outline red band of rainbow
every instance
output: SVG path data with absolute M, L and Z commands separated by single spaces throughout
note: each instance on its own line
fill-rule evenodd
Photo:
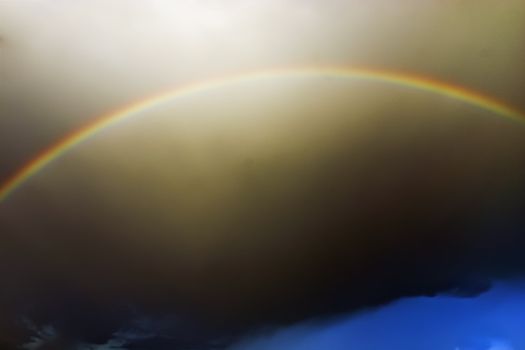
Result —
M 29 161 L 0 186 L 0 203 L 4 202 L 13 192 L 51 163 L 101 131 L 135 116 L 142 115 L 148 110 L 169 101 L 205 91 L 249 81 L 282 77 L 328 77 L 342 79 L 352 79 L 381 82 L 418 90 L 425 91 L 463 102 L 489 111 L 504 117 L 519 121 L 525 121 L 524 113 L 494 98 L 461 86 L 414 74 L 377 69 L 347 67 L 343 66 L 333 66 L 319 67 L 296 67 L 290 68 L 261 70 L 191 83 L 132 103 L 96 118 L 91 122 L 79 129 L 74 131 L 42 151 Z

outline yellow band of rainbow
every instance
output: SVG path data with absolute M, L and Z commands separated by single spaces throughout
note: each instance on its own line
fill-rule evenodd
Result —
M 98 117 L 86 125 L 74 131 L 42 151 L 29 161 L 0 186 L 0 203 L 4 202 L 15 190 L 52 162 L 101 131 L 168 101 L 209 90 L 254 80 L 284 77 L 326 77 L 342 79 L 352 79 L 382 82 L 419 90 L 425 91 L 457 100 L 517 121 L 525 121 L 524 113 L 494 98 L 461 86 L 410 73 L 368 68 L 358 68 L 342 66 L 309 66 L 278 69 L 260 70 L 202 81 L 191 83 L 135 102 Z

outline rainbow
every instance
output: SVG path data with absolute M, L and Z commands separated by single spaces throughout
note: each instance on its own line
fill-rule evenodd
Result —
M 0 187 L 0 203 L 4 202 L 13 192 L 51 163 L 87 140 L 104 130 L 130 119 L 169 101 L 210 90 L 249 81 L 282 77 L 326 77 L 342 79 L 353 79 L 386 83 L 432 93 L 460 101 L 517 121 L 525 121 L 524 113 L 490 96 L 456 85 L 431 78 L 408 73 L 377 69 L 348 67 L 344 66 L 330 66 L 322 67 L 315 66 L 311 67 L 301 67 L 261 70 L 202 81 L 195 82 L 142 99 L 98 117 L 86 125 L 72 132 L 39 153 L 18 170 L 6 181 Z

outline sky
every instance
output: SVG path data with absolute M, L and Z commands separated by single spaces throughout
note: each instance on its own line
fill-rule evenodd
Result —
M 228 347 L 228 350 L 273 350 L 349 349 L 423 349 L 436 350 L 440 349 L 461 350 L 510 350 L 525 348 L 525 338 L 522 327 L 525 320 L 525 286 L 523 281 L 498 281 L 490 291 L 479 296 L 471 298 L 461 298 L 450 296 L 404 298 L 382 307 L 353 315 L 345 315 L 329 320 L 304 322 L 284 328 L 259 331 L 244 337 Z M 93 347 L 86 345 L 79 347 L 83 349 L 126 349 L 128 344 L 134 340 L 143 338 L 145 342 L 154 337 L 161 327 L 162 322 L 144 319 L 135 321 L 137 328 L 118 331 L 104 344 Z M 23 345 L 24 349 L 38 349 L 38 343 L 57 335 L 51 325 L 37 330 L 41 336 Z
M 410 349 L 513 350 L 525 347 L 517 331 L 523 300 L 525 229 L 525 92 L 525 4 L 520 0 L 424 0 L 328 0 L 201 0 L 0 0 L 0 189 L 10 188 L 10 180 L 49 147 L 63 141 L 61 156 L 50 157 L 7 196 L 0 195 L 0 347 L 11 349 L 226 349 L 231 350 L 355 348 L 362 349 Z M 107 127 L 88 128 L 103 117 L 119 115 L 123 118 Z M 63 143 L 83 130 L 91 130 L 82 142 Z M 362 78 L 341 74 L 342 70 L 360 73 Z M 514 119 L 504 115 L 501 110 L 513 110 Z M 150 99 L 170 91 L 169 98 Z M 306 65 L 311 74 L 297 74 Z
M 232 350 L 288 349 L 293 350 L 326 349 L 408 349 L 495 350 L 504 350 L 521 349 L 525 347 L 525 337 L 522 330 L 522 326 L 525 319 L 525 290 L 522 282 L 508 282 L 499 282 L 488 292 L 473 298 L 460 298 L 448 296 L 407 298 L 377 309 L 351 316 L 346 316 L 323 324 L 307 323 L 294 326 L 277 332 L 250 338 L 233 346 Z

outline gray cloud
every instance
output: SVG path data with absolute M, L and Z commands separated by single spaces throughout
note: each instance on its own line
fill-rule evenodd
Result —
M 106 131 L 43 171 L 0 207 L 0 267 L 5 283 L 0 299 L 2 337 L 4 344 L 37 344 L 46 337 L 76 345 L 130 342 L 130 335 L 155 333 L 156 346 L 208 344 L 215 339 L 225 342 L 246 331 L 324 317 L 386 303 L 401 296 L 428 295 L 447 291 L 468 296 L 485 290 L 491 277 L 522 273 L 525 128 L 481 110 L 429 94 L 377 84 L 286 77 L 265 82 L 253 82 L 201 94 Z M 474 3 L 451 1 L 360 2 L 238 1 L 215 2 L 61 1 L 1 2 L 0 6 L 0 71 L 5 73 L 0 86 L 0 176 L 4 177 L 43 147 L 105 111 L 163 89 L 191 81 L 260 67 L 329 63 L 378 66 L 427 74 L 475 88 L 523 107 L 523 21 L 525 8 L 521 1 L 504 1 L 505 6 L 487 0 Z M 133 322 L 142 317 L 162 320 L 167 313 L 181 319 L 145 329 Z M 21 314 L 31 320 L 33 329 L 19 325 Z

